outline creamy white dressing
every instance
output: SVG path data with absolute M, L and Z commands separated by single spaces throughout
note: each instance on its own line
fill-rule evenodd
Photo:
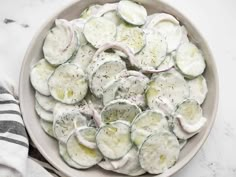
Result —
M 44 59 L 40 60 L 32 69 L 30 76 L 31 82 L 36 91 L 35 97 L 36 101 L 35 109 L 40 118 L 40 124 L 45 132 L 59 141 L 59 154 L 68 165 L 77 169 L 87 169 L 97 164 L 103 169 L 130 176 L 137 176 L 145 173 L 158 174 L 163 173 L 169 168 L 173 166 L 178 159 L 180 150 L 184 147 L 188 139 L 201 131 L 207 120 L 203 115 L 200 105 L 204 102 L 208 90 L 206 80 L 202 74 L 206 66 L 202 52 L 189 39 L 187 30 L 172 14 L 156 13 L 148 16 L 145 7 L 133 1 L 123 0 L 118 3 L 108 3 L 104 5 L 92 5 L 84 10 L 80 17 L 69 22 L 63 19 L 55 20 L 55 26 L 48 32 L 43 47 Z

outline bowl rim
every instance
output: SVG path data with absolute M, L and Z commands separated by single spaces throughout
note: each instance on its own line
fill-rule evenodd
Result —
M 200 150 L 203 145 L 210 134 L 211 131 L 217 115 L 219 102 L 219 80 L 217 68 L 214 57 L 208 43 L 207 42 L 200 31 L 197 29 L 195 24 L 186 17 L 183 13 L 172 6 L 171 3 L 163 0 L 151 0 L 153 1 L 157 1 L 170 8 L 176 11 L 182 16 L 187 19 L 188 19 L 188 23 L 192 26 L 199 35 L 200 36 L 202 41 L 205 45 L 204 47 L 208 52 L 209 58 L 212 58 L 212 64 L 211 62 L 213 72 L 215 77 L 215 100 L 213 112 L 211 117 L 213 119 L 209 125 L 204 135 L 200 140 L 197 145 L 191 153 L 186 157 L 184 157 L 180 165 L 179 164 L 180 167 L 174 170 L 169 174 L 164 174 L 165 176 L 162 174 L 156 175 L 159 177 L 164 177 L 173 175 L 174 174 L 183 169 L 196 155 Z M 19 89 L 19 96 L 20 106 L 21 110 L 23 110 L 22 105 L 21 107 L 23 100 L 23 88 L 22 86 L 25 67 L 31 51 L 33 49 L 32 45 L 45 27 L 49 24 L 52 19 L 54 19 L 61 13 L 65 10 L 83 0 L 73 0 L 73 1 L 64 6 L 60 8 L 52 15 L 38 28 L 30 42 L 23 59 L 20 72 L 18 91 Z M 24 111 L 22 111 L 22 116 L 25 126 L 30 137 L 33 142 L 39 151 L 49 163 L 62 173 L 68 176 L 70 176 L 70 174 L 65 173 L 59 165 L 58 165 L 52 160 L 47 156 L 44 150 L 41 145 L 37 142 L 36 137 L 35 137 L 33 132 L 24 118 Z M 142 0 L 140 1 L 142 4 Z

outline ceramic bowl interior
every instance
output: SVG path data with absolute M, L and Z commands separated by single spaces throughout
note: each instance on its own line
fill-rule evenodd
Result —
M 34 96 L 35 92 L 30 83 L 29 77 L 31 68 L 37 61 L 43 58 L 42 47 L 45 37 L 50 28 L 54 27 L 54 19 L 61 18 L 71 20 L 79 17 L 81 12 L 90 5 L 95 3 L 102 4 L 109 2 L 117 2 L 110 0 L 83 0 L 74 2 L 53 16 L 41 27 L 29 46 L 22 65 L 20 80 L 20 104 L 22 113 L 26 127 L 31 138 L 44 157 L 55 167 L 69 177 L 80 177 L 84 176 L 93 177 L 105 177 L 124 176 L 103 170 L 98 167 L 94 167 L 90 169 L 81 171 L 71 168 L 65 164 L 58 154 L 58 145 L 56 141 L 45 134 L 39 124 L 39 120 L 34 109 L 35 98 Z M 191 40 L 202 50 L 206 60 L 207 68 L 204 74 L 207 81 L 209 91 L 206 99 L 203 105 L 204 116 L 208 119 L 207 123 L 203 130 L 197 135 L 192 138 L 181 152 L 179 159 L 173 167 L 167 170 L 164 174 L 158 175 L 160 177 L 169 176 L 174 174 L 191 160 L 203 144 L 209 133 L 214 122 L 218 103 L 218 78 L 215 63 L 207 44 L 203 38 L 187 17 L 184 16 L 174 8 L 164 2 L 156 0 L 138 0 L 138 2 L 142 3 L 150 14 L 157 12 L 165 12 L 174 15 L 187 29 Z M 149 176 L 148 174 L 143 176 Z

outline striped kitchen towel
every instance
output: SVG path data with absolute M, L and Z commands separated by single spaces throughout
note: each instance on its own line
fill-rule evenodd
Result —
M 55 177 L 65 177 L 64 175 L 50 165 L 43 157 L 36 148 L 28 137 L 21 115 L 17 93 L 15 87 L 7 82 L 0 81 L 0 177 L 22 177 L 26 176 L 27 166 L 27 158 L 30 158 L 35 161 L 41 165 L 50 173 Z

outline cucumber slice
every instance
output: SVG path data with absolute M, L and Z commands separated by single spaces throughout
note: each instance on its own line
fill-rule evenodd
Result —
M 108 60 L 113 59 L 120 60 L 120 57 L 117 55 L 113 53 L 103 52 L 102 52 L 97 55 L 95 54 L 98 52 L 96 52 L 93 57 L 92 60 L 88 66 L 86 70 L 86 73 L 88 76 L 90 78 L 94 70 L 97 69 L 98 66 L 103 63 L 104 60 Z
M 142 50 L 136 55 L 135 60 L 136 61 L 135 66 L 139 68 L 144 70 L 147 69 L 156 69 L 164 60 L 166 56 L 167 48 L 167 44 L 164 37 L 158 32 L 155 30 L 149 30 L 147 31 L 146 32 L 146 44 Z
M 95 48 L 99 48 L 100 47 L 104 44 L 115 40 L 116 30 L 116 25 L 110 21 L 103 17 L 100 17 L 96 18 L 92 18 L 84 25 L 84 29 L 83 32 L 87 41 L 92 44 Z
M 149 81 L 148 77 L 147 77 L 139 72 L 130 70 L 128 71 L 122 71 L 113 82 L 110 82 L 110 83 L 104 91 L 103 94 L 103 104 L 105 105 L 107 104 L 111 101 L 118 99 L 126 99 L 133 103 L 134 103 L 143 108 L 146 106 L 145 96 L 145 92 L 147 85 Z
M 87 44 L 87 41 L 83 33 L 83 29 L 84 25 L 86 22 L 86 20 L 79 18 L 80 19 L 75 19 L 71 21 L 70 20 L 70 24 L 71 24 L 73 29 L 75 32 L 78 40 L 78 44 L 80 47 Z
M 117 169 L 113 170 L 115 172 L 131 176 L 138 176 L 143 174 L 147 172 L 145 170 L 141 168 L 139 161 L 138 154 L 138 150 L 134 145 L 130 150 L 123 158 L 126 158 L 127 160 L 127 162 L 121 167 Z
M 138 27 L 135 27 L 131 25 L 123 23 L 124 24 L 119 25 L 117 29 L 116 41 L 130 48 L 131 51 L 135 54 L 139 52 L 145 45 L 145 35 L 143 31 L 143 30 Z
M 95 165 L 101 161 L 103 157 L 102 156 L 98 149 L 91 149 L 79 143 L 76 137 L 76 133 L 72 133 L 72 135 L 70 135 L 66 144 L 67 150 L 68 153 L 72 160 L 79 164 L 79 165 L 87 167 L 91 167 Z
M 100 17 L 109 12 L 114 11 L 117 9 L 118 3 L 108 3 L 104 4 L 104 5 L 100 7 L 94 16 L 95 17 Z
M 146 95 L 147 103 L 150 109 L 162 109 L 167 115 L 171 115 L 174 111 L 177 108 L 175 107 L 189 97 L 189 88 L 186 81 L 184 79 L 182 75 L 174 69 L 169 70 L 169 71 L 161 73 L 154 75 L 152 80 L 149 84 L 149 86 L 146 92 Z
M 145 28 L 156 28 L 156 27 L 159 23 L 164 21 L 165 22 L 167 21 L 172 23 L 176 25 L 179 25 L 179 21 L 173 16 L 169 14 L 165 13 L 157 13 L 153 14 L 149 16 L 148 17 L 146 24 L 142 27 Z
M 54 138 L 55 138 L 53 131 L 53 123 L 51 122 L 46 121 L 42 119 L 40 119 L 40 124 L 45 133 Z
M 175 118 L 173 121 L 173 133 L 180 139 L 186 140 L 192 137 L 196 134 L 199 132 L 191 133 L 187 133 L 187 132 L 183 130 L 182 126 L 180 125 L 178 120 Z
M 109 160 L 109 162 L 113 167 L 112 171 L 113 170 L 117 170 L 123 167 L 125 166 L 123 165 L 126 165 L 129 159 L 129 154 L 130 150 L 126 155 L 121 158 L 117 160 Z
M 203 56 L 201 50 L 196 47 L 193 43 L 189 42 L 190 43 L 184 43 L 178 48 L 176 56 L 176 64 L 177 66 L 184 75 L 186 77 L 191 79 L 196 77 L 200 75 L 204 72 L 206 66 L 204 57 Z
M 98 132 L 96 136 L 97 147 L 103 155 L 104 156 L 110 159 L 119 159 L 123 157 L 124 155 L 128 153 L 132 146 L 132 143 L 130 137 L 130 130 L 128 125 L 120 122 L 113 122 L 111 123 L 101 127 Z
M 127 69 L 126 68 L 125 62 L 123 62 L 120 58 L 118 59 L 116 55 L 116 57 L 112 57 L 117 54 L 111 54 L 110 57 L 111 55 L 110 59 L 109 57 L 103 61 L 99 63 L 97 63 L 97 65 L 94 69 L 89 78 L 89 81 L 90 89 L 93 94 L 99 98 L 101 98 L 103 94 L 105 88 L 109 82 L 113 80 L 115 76 L 123 70 Z
M 48 63 L 45 59 L 41 59 L 40 61 L 35 64 L 31 70 L 30 77 L 31 83 L 35 90 L 42 94 L 49 97 L 50 93 L 48 86 L 48 80 L 52 73 L 54 72 L 55 68 Z
M 92 5 L 87 8 L 81 13 L 80 17 L 81 19 L 88 20 L 95 15 L 102 6 L 97 4 L 93 4 L 95 5 Z
M 53 112 L 56 114 L 59 113 L 63 113 L 63 111 L 66 112 L 68 111 L 79 110 L 81 114 L 87 118 L 88 120 L 92 118 L 93 114 L 93 112 L 90 108 L 88 104 L 85 100 L 82 100 L 82 101 L 76 104 L 72 105 L 65 104 L 58 102 L 55 107 Z
M 67 63 L 58 67 L 49 79 L 48 83 L 50 92 L 53 97 L 57 100 L 63 103 L 69 104 L 73 104 L 78 102 L 82 100 L 85 96 L 87 92 L 88 88 L 88 86 L 85 75 L 83 71 L 79 66 L 74 64 Z
M 175 60 L 174 59 L 176 54 L 175 53 L 175 52 L 170 53 L 172 54 L 167 55 L 164 61 L 159 65 L 158 70 L 168 70 L 169 68 L 173 68 L 175 65 Z
M 177 49 L 181 42 L 182 38 L 182 29 L 179 25 L 179 23 L 172 15 L 164 13 L 160 13 L 158 14 L 154 14 L 152 17 L 152 18 L 146 26 L 146 28 L 153 28 L 157 30 L 162 35 L 165 37 L 167 43 L 168 49 L 167 48 L 168 53 L 169 53 Z
M 52 113 L 45 110 L 41 107 L 37 101 L 35 101 L 35 110 L 39 117 L 44 120 L 49 122 L 53 122 L 53 118 L 54 120 L 53 115 Z
M 118 17 L 117 11 L 111 11 L 106 13 L 102 16 L 105 18 L 109 20 L 114 23 L 115 23 L 116 26 L 120 25 L 123 21 L 122 20 L 119 16 Z
M 81 114 L 79 109 L 75 107 L 63 107 L 60 103 L 55 105 L 54 112 L 53 111 L 54 118 L 53 127 L 54 133 L 57 139 L 63 142 L 65 142 L 70 134 L 76 129 L 76 128 L 86 126 L 87 124 L 87 119 Z
M 189 43 L 188 35 L 187 28 L 186 30 L 185 26 L 181 26 L 182 34 L 181 44 L 185 43 Z
M 43 46 L 43 51 L 45 59 L 51 64 L 54 65 L 59 65 L 63 63 L 64 63 L 71 58 L 78 47 L 78 40 L 74 31 L 70 23 L 64 20 L 55 20 L 56 26 L 50 30 L 45 39 Z
M 117 99 L 117 100 L 112 101 L 104 107 L 101 113 L 101 118 L 103 123 L 109 123 L 114 121 L 121 120 L 131 123 L 135 117 L 135 116 L 141 112 L 141 110 L 137 105 L 130 102 L 131 101 L 121 99 Z
M 40 106 L 45 110 L 51 112 L 53 112 L 53 110 L 57 102 L 53 97 L 49 96 L 45 96 L 36 91 L 35 96 L 36 99 Z
M 202 129 L 205 124 L 207 120 L 202 115 L 202 110 L 198 102 L 194 100 L 186 100 L 178 106 L 176 111 L 175 114 L 176 118 L 179 122 L 182 127 L 182 129 L 188 133 L 193 133 L 198 132 Z
M 167 43 L 168 49 L 167 48 L 168 53 L 169 53 L 177 49 L 181 43 L 182 37 L 182 28 L 178 25 L 176 25 L 169 21 L 163 21 L 157 24 L 155 29 L 162 34 L 165 38 Z
M 140 147 L 146 138 L 150 135 L 154 133 L 157 133 L 163 130 L 168 130 L 168 124 L 167 120 L 162 112 L 158 111 L 150 110 L 146 110 L 148 111 L 143 112 L 136 116 L 137 117 L 133 120 L 131 128 L 131 138 L 134 144 L 138 147 Z
M 77 139 L 79 143 L 91 149 L 96 149 L 97 147 L 95 138 L 97 130 L 95 128 L 91 127 L 82 127 L 78 129 L 77 129 L 75 134 L 76 134 Z
M 205 78 L 201 75 L 196 78 L 191 80 L 188 80 L 188 84 L 190 89 L 190 94 L 189 98 L 198 101 L 199 104 L 202 104 L 204 101 L 208 92 L 207 84 Z
M 109 171 L 114 170 L 114 167 L 111 165 L 110 160 L 106 159 L 98 163 L 98 166 L 105 170 Z
M 143 25 L 145 23 L 147 16 L 147 12 L 145 8 L 143 6 L 136 3 L 132 1 L 124 0 L 123 0 L 118 3 L 118 10 L 117 8 L 118 13 L 120 16 L 122 18 L 127 22 L 134 25 Z
M 85 167 L 78 164 L 72 160 L 67 152 L 66 145 L 63 143 L 59 141 L 58 143 L 59 147 L 59 153 L 62 158 L 65 162 L 66 164 L 73 168 L 80 169 L 86 169 L 90 167 Z
M 169 168 L 174 165 L 178 158 L 179 157 L 180 149 L 179 143 L 176 137 L 171 133 L 167 131 L 162 131 L 164 132 L 160 132 L 157 134 L 150 135 L 144 142 L 141 147 L 139 153 L 139 159 L 141 167 L 145 170 L 151 174 L 159 174 L 164 172 Z
M 87 45 L 80 46 L 77 53 L 75 57 L 71 62 L 72 63 L 78 64 L 81 68 L 82 69 L 84 70 L 82 71 L 86 71 L 87 68 L 90 63 L 91 62 L 94 55 L 96 51 L 91 45 L 87 44 Z

